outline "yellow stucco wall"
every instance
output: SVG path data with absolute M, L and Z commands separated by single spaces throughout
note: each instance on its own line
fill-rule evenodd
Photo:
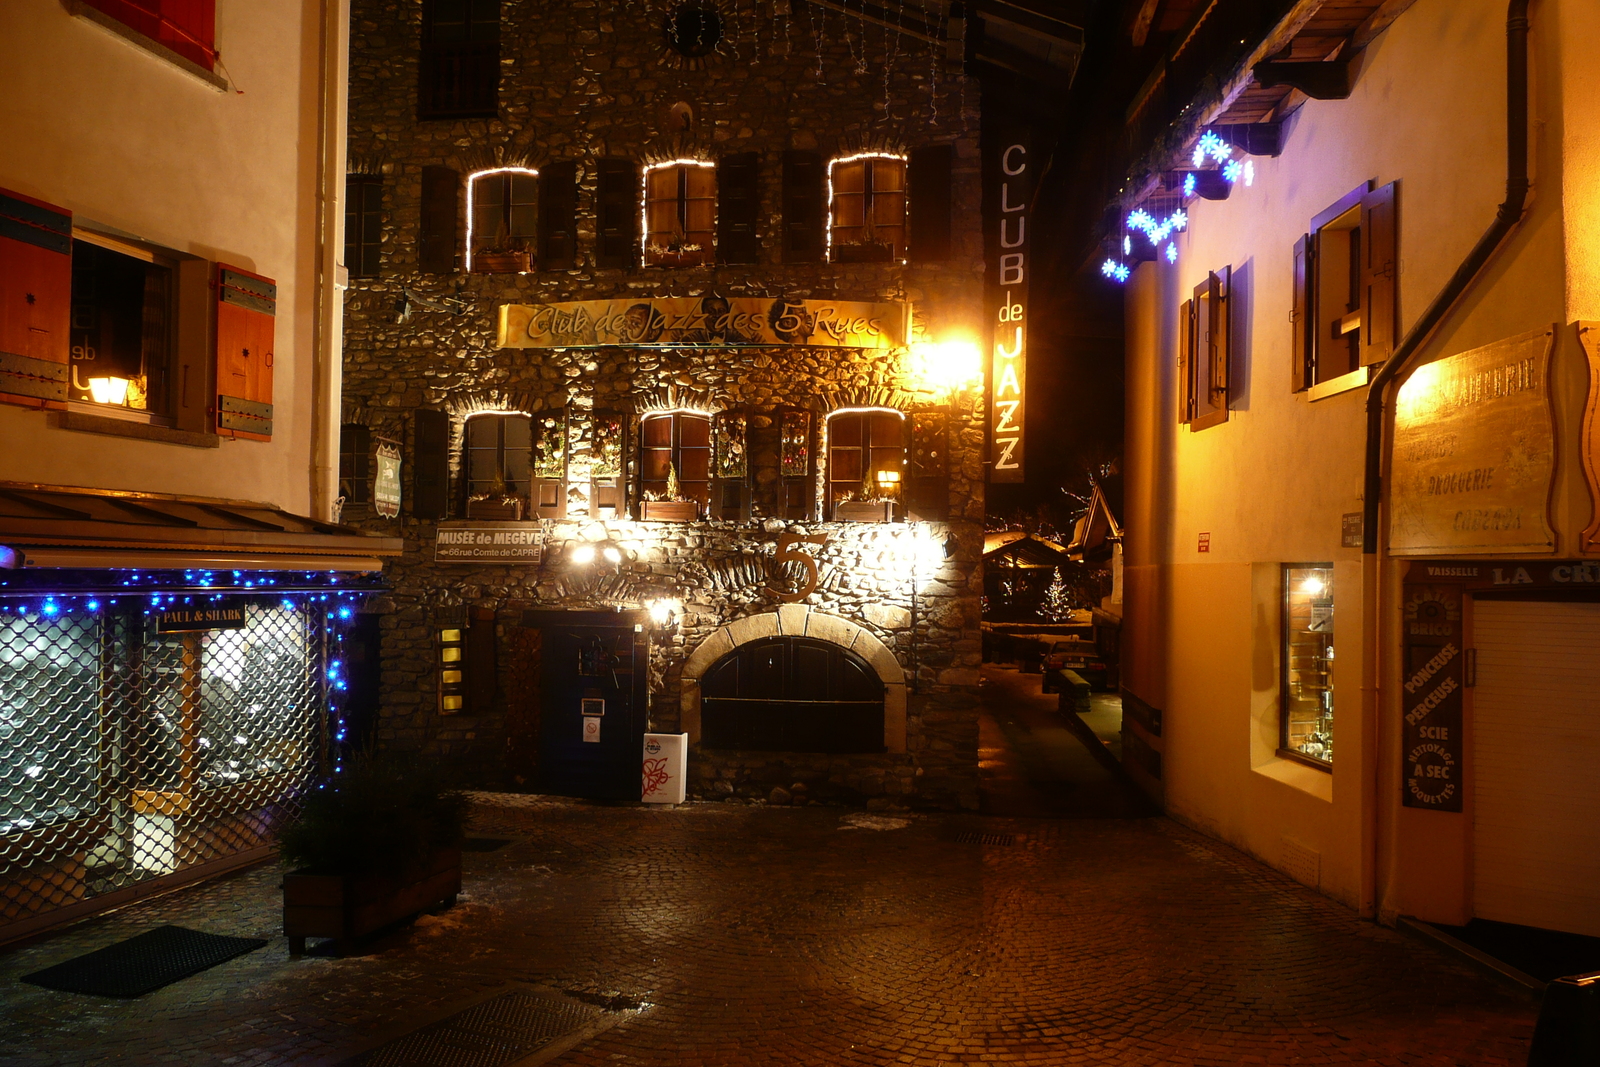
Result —
M 1191 200 L 1189 229 L 1177 238 L 1179 262 L 1143 264 L 1128 285 L 1127 541 L 1124 685 L 1164 711 L 1164 791 L 1168 811 L 1277 865 L 1304 873 L 1307 851 L 1320 854 L 1320 888 L 1355 907 L 1459 920 L 1463 860 L 1454 844 L 1427 858 L 1412 847 L 1416 831 L 1398 807 L 1398 699 L 1393 683 L 1400 570 L 1392 564 L 1366 574 L 1359 549 L 1341 547 L 1341 515 L 1361 511 L 1365 388 L 1313 402 L 1291 391 L 1292 252 L 1314 215 L 1366 181 L 1399 182 L 1400 330 L 1414 323 L 1491 221 L 1505 190 L 1505 0 L 1419 0 L 1360 58 L 1355 89 L 1347 101 L 1308 101 L 1285 124 L 1282 156 L 1255 159 L 1255 182 L 1222 202 Z M 1521 227 L 1418 358 L 1419 363 L 1572 318 L 1600 300 L 1600 279 L 1583 263 L 1600 263 L 1600 121 L 1593 117 L 1597 75 L 1566 68 L 1600 27 L 1600 11 L 1580 0 L 1536 0 L 1533 6 L 1531 111 L 1535 195 Z M 1332 775 L 1274 756 L 1278 719 L 1279 565 L 1331 561 L 1336 569 L 1335 766 Z M 1228 423 L 1195 433 L 1176 423 L 1176 317 L 1181 303 L 1210 270 L 1234 269 L 1234 394 Z M 1381 588 L 1380 667 L 1363 669 L 1365 601 Z M 1362 688 L 1370 673 L 1380 681 L 1376 717 L 1364 709 Z M 1575 186 L 1587 197 L 1582 210 L 1570 207 Z M 1199 534 L 1209 533 L 1210 552 L 1198 552 Z M 1562 213 L 1563 180 L 1571 216 Z
M 318 74 L 322 4 L 309 0 L 217 0 L 216 43 L 237 92 L 221 92 L 65 9 L 59 0 L 7 0 L 0 11 L 0 186 L 54 203 L 83 218 L 174 250 L 241 267 L 276 279 L 279 291 L 274 374 L 275 431 L 271 443 L 224 440 L 220 448 L 204 449 L 58 429 L 55 416 L 0 404 L 0 479 L 262 499 L 304 514 L 309 512 L 315 243 L 317 238 Z

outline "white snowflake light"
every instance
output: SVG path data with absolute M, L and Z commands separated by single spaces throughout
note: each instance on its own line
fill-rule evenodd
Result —
M 1237 183 L 1242 175 L 1243 168 L 1241 163 L 1237 161 L 1231 160 L 1224 164 L 1222 170 L 1223 178 L 1231 184 Z
M 1176 263 L 1178 255 L 1175 243 L 1169 242 L 1165 250 L 1165 255 L 1169 263 Z
M 1186 197 L 1192 197 L 1196 195 L 1197 187 L 1197 177 L 1192 171 L 1185 176 L 1183 184 L 1183 195 Z

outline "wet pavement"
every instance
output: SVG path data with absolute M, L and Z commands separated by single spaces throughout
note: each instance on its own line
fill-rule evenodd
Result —
M 332 1063 L 382 1033 L 419 1023 L 512 981 L 639 1003 L 641 1010 L 552 1062 L 564 1065 L 877 1064 L 1524 1064 L 1536 1004 L 1404 935 L 1374 925 L 1234 851 L 1161 818 L 1051 819 L 864 813 L 835 808 L 693 804 L 668 811 L 506 795 L 479 795 L 473 833 L 512 839 L 500 851 L 465 854 L 465 892 L 456 908 L 374 943 L 364 957 L 290 959 L 279 925 L 278 869 L 266 866 L 130 907 L 0 954 L 0 1065 Z M 55 993 L 18 982 L 19 976 L 168 922 L 217 933 L 271 938 L 265 948 L 131 1002 Z M 973 830 L 1012 836 L 1009 844 L 964 843 Z

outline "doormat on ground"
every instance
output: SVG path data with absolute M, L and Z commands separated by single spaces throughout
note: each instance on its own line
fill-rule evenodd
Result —
M 529 1067 L 543 1063 L 608 1028 L 628 1013 L 611 1011 L 548 991 L 531 988 L 497 992 L 434 1023 L 390 1039 L 341 1063 L 341 1067 L 510 1067 Z
M 266 945 L 266 940 L 213 935 L 169 924 L 23 977 L 22 981 L 58 991 L 127 998 L 141 996 Z

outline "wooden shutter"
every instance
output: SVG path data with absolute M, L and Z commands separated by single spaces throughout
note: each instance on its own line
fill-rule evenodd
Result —
M 1184 302 L 1180 308 L 1176 368 L 1176 390 L 1179 406 L 1179 423 L 1189 424 L 1194 416 L 1194 387 L 1192 367 L 1195 329 L 1194 316 L 1195 304 L 1193 300 Z
M 941 262 L 949 259 L 951 248 L 952 172 L 953 150 L 950 145 L 935 145 L 915 149 L 910 153 L 909 172 L 909 257 L 913 263 Z
M 458 233 L 461 177 L 454 169 L 442 166 L 423 166 L 422 173 L 420 228 L 418 251 L 420 270 L 425 273 L 446 274 L 455 273 L 459 242 Z
M 72 226 L 70 213 L 39 200 L 0 190 L 0 402 L 64 410 L 68 396 Z
M 816 444 L 811 412 L 798 409 L 782 409 L 779 415 L 779 513 L 783 518 L 803 521 L 810 520 L 815 512 L 816 484 L 815 452 Z
M 1310 286 L 1312 279 L 1312 237 L 1307 233 L 1297 240 L 1293 249 L 1292 300 L 1290 320 L 1292 340 L 1292 391 L 1297 392 L 1306 390 L 1313 384 L 1312 299 Z
M 469 610 L 470 622 L 464 635 L 463 650 L 463 665 L 466 687 L 466 709 L 473 714 L 485 714 L 491 711 L 498 688 L 497 667 L 497 638 L 496 613 L 493 608 L 474 607 Z
M 907 457 L 905 473 L 904 501 L 907 519 L 911 521 L 941 521 L 949 517 L 948 473 L 948 414 L 942 411 L 916 411 L 905 420 Z
M 539 178 L 539 211 L 538 270 L 569 270 L 577 267 L 576 246 L 577 182 L 575 161 L 560 161 L 548 165 L 541 172 Z
M 749 417 L 745 411 L 725 410 L 714 414 L 712 429 L 713 460 L 710 512 L 711 518 L 726 521 L 742 521 L 750 518 L 752 498 L 749 429 Z
M 589 449 L 591 477 L 590 500 L 590 516 L 596 518 L 624 518 L 626 514 L 625 471 L 628 452 L 628 431 L 630 419 L 626 412 L 618 410 L 594 409 L 590 415 Z
M 789 151 L 784 154 L 782 184 L 783 263 L 814 263 L 822 261 L 824 252 L 823 231 L 824 178 L 821 158 L 816 152 Z
M 273 432 L 273 375 L 275 319 L 277 296 L 275 283 L 270 279 L 219 263 L 217 269 L 216 360 L 215 376 L 217 395 L 214 430 L 218 435 L 262 441 L 270 440 Z
M 597 233 L 596 266 L 603 269 L 626 269 L 636 263 L 639 199 L 640 193 L 638 167 L 631 160 L 603 159 L 598 162 L 596 197 L 596 219 Z
M 1364 366 L 1384 362 L 1392 353 L 1397 337 L 1398 273 L 1396 198 L 1396 183 L 1390 183 L 1363 195 L 1362 201 L 1362 260 L 1360 281 L 1362 317 L 1360 363 Z
M 1226 276 L 1208 272 L 1207 280 L 1195 287 L 1192 304 L 1188 366 L 1190 429 L 1197 431 L 1225 422 L 1228 417 L 1227 373 L 1228 369 L 1228 322 Z
M 411 512 L 414 517 L 421 519 L 442 519 L 448 516 L 448 497 L 450 416 L 445 410 L 419 409 L 413 412 L 413 439 Z
M 87 4 L 208 71 L 213 71 L 216 53 L 214 46 L 215 0 L 84 0 Z
M 757 231 L 759 208 L 759 155 L 754 152 L 723 157 L 718 163 L 717 172 L 718 201 L 717 208 L 717 261 L 724 263 L 748 264 L 757 262 L 759 249 Z

